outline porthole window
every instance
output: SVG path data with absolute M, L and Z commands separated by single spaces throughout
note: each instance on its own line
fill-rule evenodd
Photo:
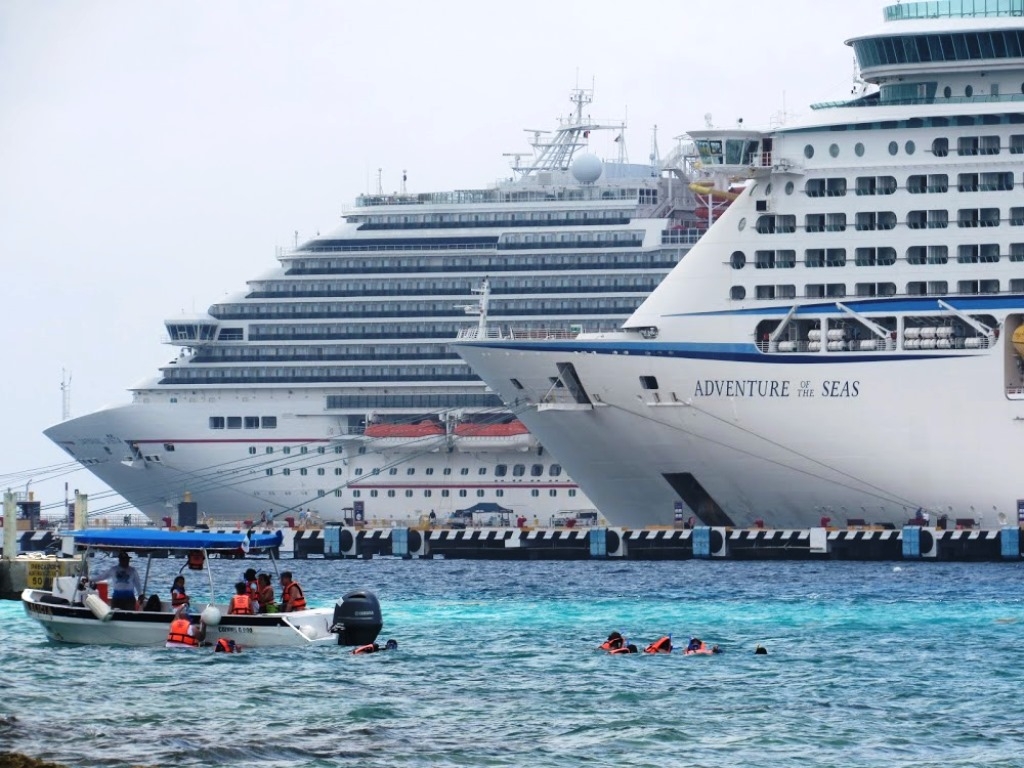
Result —
M 855 154 L 859 157 L 863 157 L 865 150 L 864 144 L 858 141 L 855 145 Z
M 905 150 L 906 154 L 911 155 L 916 151 L 916 145 L 912 140 L 908 140 L 905 144 Z
M 746 220 L 745 218 L 741 218 L 738 223 L 738 230 L 742 232 L 745 228 L 746 224 Z
M 895 141 L 891 141 L 888 146 L 888 150 L 890 155 L 896 155 L 898 152 L 898 143 Z
M 785 192 L 787 195 L 791 195 L 795 189 L 793 181 L 788 181 L 785 186 Z
M 969 98 L 973 96 L 973 86 L 971 85 L 967 85 L 964 90 L 964 93 L 967 98 Z
M 812 145 L 809 144 L 804 147 L 804 154 L 807 159 L 813 158 L 814 154 L 814 149 Z
M 736 251 L 732 253 L 730 261 L 731 266 L 735 269 L 742 269 L 745 265 L 745 254 L 741 251 Z
M 745 297 L 745 286 L 733 286 L 730 291 L 730 298 L 733 300 L 743 300 Z
M 943 94 L 946 99 L 951 98 L 952 90 L 950 86 L 945 86 L 944 91 L 943 89 Z M 1022 92 L 1024 92 L 1024 85 L 1022 85 Z
M 838 144 L 832 143 L 829 148 L 829 152 L 830 156 L 834 158 L 838 157 L 839 153 L 839 149 Z

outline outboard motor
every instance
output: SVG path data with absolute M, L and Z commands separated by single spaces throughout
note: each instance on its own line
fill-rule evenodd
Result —
M 358 590 L 347 593 L 335 606 L 331 631 L 338 633 L 338 645 L 359 646 L 374 642 L 382 628 L 383 623 L 379 602 L 375 594 L 367 590 Z

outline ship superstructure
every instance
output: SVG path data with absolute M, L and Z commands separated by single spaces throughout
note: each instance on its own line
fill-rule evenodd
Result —
M 188 494 L 213 519 L 247 519 L 308 512 L 323 519 L 410 520 L 433 512 L 437 518 L 484 501 L 545 522 L 557 510 L 592 508 L 559 463 L 448 346 L 462 328 L 478 326 L 481 310 L 494 321 L 569 334 L 617 328 L 700 237 L 702 222 L 693 215 L 697 204 L 679 149 L 663 160 L 654 150 L 648 163 L 630 164 L 623 154 L 603 162 L 590 151 L 593 134 L 614 135 L 613 147 L 624 147 L 623 124 L 593 121 L 585 113 L 592 92 L 573 91 L 574 112 L 550 132 L 534 132 L 532 162 L 516 156 L 515 177 L 491 187 L 431 193 L 406 192 L 363 194 L 335 230 L 280 253 L 277 268 L 248 283 L 247 291 L 213 305 L 204 315 L 167 320 L 168 342 L 181 349 L 155 378 L 134 389 L 132 403 L 66 421 L 45 433 L 129 502 L 157 521 Z
M 816 105 L 809 119 L 771 131 L 692 131 L 704 167 L 747 173 L 750 182 L 717 223 L 617 332 L 584 335 L 570 341 L 465 341 L 457 349 L 555 454 L 610 521 L 631 525 L 671 522 L 681 514 L 698 524 L 798 526 L 864 521 L 899 525 L 923 512 L 993 526 L 1024 516 L 1024 484 L 1016 464 L 1024 443 L 1024 6 L 1021 0 L 898 3 L 885 8 L 881 30 L 849 40 L 859 64 L 860 81 L 849 101 Z

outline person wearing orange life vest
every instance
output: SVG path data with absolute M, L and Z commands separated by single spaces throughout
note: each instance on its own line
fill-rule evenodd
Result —
M 232 597 L 229 607 L 228 614 L 236 614 L 249 615 L 255 613 L 253 602 L 248 592 L 246 582 L 240 581 L 235 584 L 236 595 Z
M 385 650 L 397 650 L 398 644 L 396 640 L 392 639 L 388 639 L 383 647 L 375 642 L 356 647 L 352 652 L 353 655 L 360 655 L 369 653 L 373 653 Z
M 289 571 L 283 571 L 280 576 L 280 580 L 282 591 L 282 601 L 278 609 L 283 612 L 291 612 L 303 610 L 307 607 L 303 592 L 300 585 L 292 579 L 292 573 Z
M 201 620 L 198 625 L 194 625 L 189 617 L 186 609 L 183 605 L 177 609 L 171 622 L 165 647 L 172 648 L 198 648 L 205 637 L 206 627 Z
M 187 610 L 190 606 L 190 597 L 186 594 L 185 579 L 183 575 L 177 575 L 174 580 L 170 591 L 171 599 L 171 605 L 174 610 L 184 606 Z
M 274 592 L 269 574 L 262 573 L 257 576 L 258 592 L 257 600 L 259 613 L 276 613 L 278 609 L 275 602 Z
M 599 647 L 600 650 L 611 651 L 620 649 L 626 646 L 627 642 L 625 637 L 619 631 L 612 631 L 606 640 Z
M 650 644 L 645 648 L 644 653 L 671 653 L 672 647 L 671 636 L 664 636 Z
M 698 638 L 692 638 L 684 652 L 685 655 L 708 655 L 717 654 L 722 651 L 717 644 L 710 646 Z
M 631 643 L 630 643 L 622 647 L 609 650 L 609 654 L 615 655 L 622 654 L 635 654 L 639 652 L 637 646 Z
M 214 648 L 215 652 L 234 653 L 240 653 L 241 649 L 233 639 L 219 638 Z

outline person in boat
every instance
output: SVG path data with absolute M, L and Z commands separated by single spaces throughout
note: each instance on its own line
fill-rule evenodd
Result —
M 188 610 L 190 607 L 190 598 L 187 594 L 185 584 L 185 577 L 179 574 L 174 580 L 170 591 L 171 599 L 171 607 L 175 610 L 183 606 Z
M 645 648 L 644 653 L 671 653 L 672 647 L 671 636 L 663 636 L 650 644 Z
M 176 611 L 170 625 L 165 647 L 172 648 L 198 648 L 205 638 L 206 628 L 201 619 L 198 624 L 193 624 L 185 607 L 181 606 Z
M 260 613 L 276 613 L 278 610 L 275 601 L 274 591 L 269 574 L 262 573 L 257 576 L 257 597 L 258 609 Z
M 600 650 L 611 651 L 623 648 L 626 644 L 626 638 L 618 631 L 612 631 L 606 640 L 599 647 Z
M 352 654 L 358 655 L 377 652 L 387 650 L 397 650 L 398 644 L 396 640 L 392 639 L 388 639 L 384 645 L 382 646 L 375 642 L 359 646 L 353 649 Z
M 136 610 L 138 604 L 142 602 L 143 592 L 139 575 L 136 569 L 130 565 L 130 555 L 125 551 L 121 551 L 118 556 L 118 565 L 113 566 L 103 573 L 95 575 L 91 581 L 90 586 L 95 587 L 95 583 L 101 581 L 107 581 L 110 589 L 110 604 L 112 608 L 120 610 Z
M 242 649 L 236 644 L 235 639 L 219 638 L 214 647 L 214 652 L 233 653 L 240 653 Z
M 231 600 L 228 613 L 232 615 L 250 615 L 256 613 L 252 600 L 249 594 L 246 582 L 240 581 L 235 584 L 236 593 Z
M 257 572 L 254 568 L 250 568 L 246 569 L 243 575 L 243 579 L 246 585 L 247 592 L 254 603 L 258 603 L 258 589 Z M 258 609 L 253 612 L 258 612 Z
M 635 654 L 639 652 L 638 647 L 634 644 L 630 643 L 623 646 L 609 651 L 610 654 Z
M 282 601 L 279 607 L 280 612 L 292 612 L 306 609 L 306 603 L 302 589 L 298 582 L 294 581 L 290 571 L 283 571 L 280 576 L 280 580 L 282 591 Z
M 684 652 L 687 655 L 704 655 L 717 654 L 722 651 L 717 644 L 710 646 L 698 638 L 691 638 Z

